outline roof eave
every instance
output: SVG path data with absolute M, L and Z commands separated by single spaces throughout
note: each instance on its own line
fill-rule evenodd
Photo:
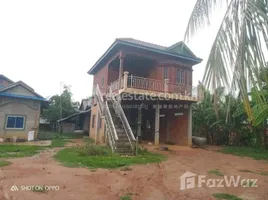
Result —
M 198 57 L 194 58 L 193 58 L 181 55 L 168 52 L 161 50 L 156 49 L 154 48 L 150 48 L 143 46 L 132 44 L 127 42 L 119 41 L 117 42 L 119 43 L 130 46 L 138 48 L 147 50 L 152 51 L 154 52 L 163 54 L 179 58 L 185 59 L 190 61 L 197 62 L 196 64 L 200 63 L 203 60 L 199 58 Z
M 13 98 L 27 99 L 41 101 L 46 102 L 47 100 L 45 98 L 41 97 L 34 97 L 22 95 L 12 94 L 10 93 L 0 92 L 0 96 L 8 97 Z
M 87 73 L 93 75 L 95 74 L 93 72 L 98 65 L 109 53 L 117 44 L 121 44 L 129 46 L 146 50 L 151 51 L 157 53 L 158 53 L 183 59 L 193 62 L 193 66 L 194 65 L 201 63 L 203 59 L 196 57 L 197 58 L 193 58 L 181 55 L 176 54 L 169 52 L 164 51 L 153 48 L 151 48 L 143 46 L 137 45 L 130 43 L 119 40 L 115 40 L 115 41 L 108 49 L 98 60 L 93 66 Z
M 116 46 L 117 42 L 117 40 L 112 43 L 112 44 L 107 50 L 98 60 L 93 66 L 87 73 L 93 75 L 93 73 L 92 73 L 96 67 L 97 65 L 98 67 L 98 65 L 103 59 L 104 58 L 108 55 L 111 50 Z

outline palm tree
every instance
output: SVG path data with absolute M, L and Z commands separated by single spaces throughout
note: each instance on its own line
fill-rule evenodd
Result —
M 221 6 L 226 11 L 211 49 L 202 81 L 205 87 L 210 90 L 215 94 L 216 88 L 222 87 L 226 88 L 227 92 L 231 94 L 238 93 L 242 98 L 245 111 L 251 121 L 255 120 L 253 109 L 250 106 L 250 102 L 248 93 L 252 87 L 257 91 L 256 96 L 258 99 L 259 110 L 264 109 L 268 112 L 268 104 L 263 97 L 262 86 L 264 80 L 268 86 L 268 75 L 263 81 L 263 77 L 260 77 L 260 72 L 266 68 L 266 64 L 268 52 L 268 0 L 197 0 L 189 21 L 185 35 L 186 43 L 199 29 L 209 25 L 211 16 L 215 12 L 217 7 Z M 216 94 L 213 98 L 217 98 Z

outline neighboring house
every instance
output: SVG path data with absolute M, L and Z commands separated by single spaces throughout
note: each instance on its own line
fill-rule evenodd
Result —
M 152 141 L 156 144 L 168 142 L 181 145 L 191 145 L 192 141 L 192 111 L 191 104 L 197 102 L 198 98 L 198 94 L 197 87 L 192 87 L 192 67 L 203 60 L 196 57 L 188 47 L 182 42 L 177 43 L 169 47 L 157 45 L 129 38 L 121 38 L 116 40 L 100 58 L 88 72 L 89 74 L 95 76 L 93 81 L 95 93 L 94 104 L 92 108 L 91 117 L 90 136 L 103 143 L 107 138 L 111 141 L 118 141 L 123 135 L 123 131 L 128 135 L 127 139 L 139 136 L 140 140 Z M 113 106 L 114 110 L 110 106 L 119 103 L 124 110 L 124 114 L 120 114 L 120 110 Z M 107 100 L 108 108 L 105 103 L 108 98 L 112 94 L 107 95 L 111 88 L 115 100 Z M 132 132 L 127 130 L 130 125 Z M 121 121 L 118 125 L 118 116 Z M 125 115 L 128 120 L 123 120 Z M 110 112 L 106 113 L 107 107 Z M 163 96 L 168 95 L 169 99 Z M 103 95 L 99 95 L 99 90 Z M 126 99 L 125 96 L 132 97 Z M 109 120 L 111 114 L 112 120 Z
M 67 117 L 57 121 L 59 125 L 58 127 L 62 127 L 62 132 L 65 133 L 70 133 L 75 131 L 76 130 L 82 130 L 87 133 L 89 133 L 89 129 L 91 110 L 91 98 L 87 99 L 83 99 L 79 108 L 79 109 L 78 113 L 73 114 Z
M 43 97 L 34 91 L 34 89 L 29 86 L 22 81 L 14 82 L 8 78 L 3 75 L 0 75 L 0 138 L 8 138 L 12 139 L 13 135 L 21 139 L 27 139 L 30 131 L 35 131 L 34 138 L 37 137 L 41 107 L 42 102 L 46 101 Z

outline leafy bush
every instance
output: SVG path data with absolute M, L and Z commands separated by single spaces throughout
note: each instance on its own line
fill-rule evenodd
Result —
M 144 146 L 139 146 L 139 145 L 135 147 L 135 153 L 136 151 L 138 155 L 142 154 L 141 155 L 148 153 L 148 149 L 143 147 Z M 137 151 L 136 149 L 137 147 Z
M 77 151 L 80 156 L 100 156 L 110 154 L 110 150 L 105 146 L 97 145 L 90 143 L 88 143 L 83 146 L 81 146 L 77 147 Z
M 90 143 L 94 143 L 94 140 L 93 139 L 88 137 L 89 136 L 84 136 L 83 139 L 84 142 Z

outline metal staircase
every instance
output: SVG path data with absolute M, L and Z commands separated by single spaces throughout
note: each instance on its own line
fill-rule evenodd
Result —
M 123 110 L 119 101 L 117 101 L 111 89 L 109 89 L 109 93 L 106 96 L 105 100 L 104 100 L 98 85 L 96 85 L 95 90 L 95 95 L 97 102 L 97 104 L 99 111 L 104 118 L 106 127 L 105 131 L 106 137 L 111 148 L 113 152 L 123 155 L 135 155 L 135 150 L 136 140 L 134 136 L 131 128 Z

